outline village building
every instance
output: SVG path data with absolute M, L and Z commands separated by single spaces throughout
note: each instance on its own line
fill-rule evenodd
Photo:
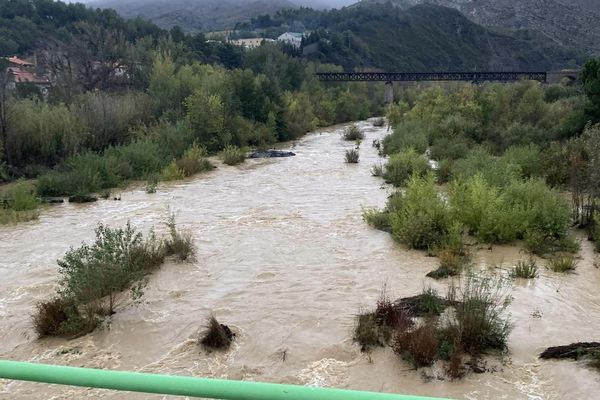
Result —
M 258 47 L 264 42 L 275 42 L 275 40 L 266 38 L 246 38 L 244 39 L 238 39 L 232 40 L 228 43 L 230 43 L 234 45 L 246 48 L 254 48 Z
M 277 40 L 280 42 L 287 43 L 292 45 L 295 47 L 300 48 L 302 43 L 303 33 L 293 32 L 285 32 L 279 36 Z
M 49 87 L 50 87 L 50 82 L 47 77 L 37 74 L 35 70 L 36 68 L 36 63 L 13 56 L 7 59 L 9 64 L 7 69 L 8 77 L 8 90 L 16 90 L 21 85 L 30 85 L 36 87 L 42 95 L 46 95 Z

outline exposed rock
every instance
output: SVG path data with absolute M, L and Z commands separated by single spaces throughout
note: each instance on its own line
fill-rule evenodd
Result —
M 80 194 L 78 195 L 74 195 L 69 197 L 69 202 L 72 203 L 86 203 L 93 202 L 97 201 L 97 197 L 96 197 L 89 195 L 84 195 Z
M 577 359 L 590 353 L 596 351 L 600 351 L 600 342 L 578 342 L 567 345 L 560 346 L 550 347 L 545 350 L 540 355 L 540 359 Z
M 393 303 L 394 307 L 402 311 L 407 315 L 411 317 L 421 317 L 427 315 L 430 310 L 428 310 L 423 306 L 431 300 L 431 295 L 423 294 L 419 295 L 403 298 L 397 300 Z M 440 311 L 450 306 L 455 306 L 458 302 L 452 302 L 440 297 L 436 296 L 435 301 L 439 303 Z
M 263 151 L 256 151 L 252 153 L 249 157 L 250 158 L 273 158 L 288 157 L 295 156 L 296 154 L 292 152 L 288 151 L 270 150 L 267 150 Z
M 60 197 L 44 197 L 40 199 L 43 203 L 56 204 L 60 203 L 64 203 L 64 198 Z

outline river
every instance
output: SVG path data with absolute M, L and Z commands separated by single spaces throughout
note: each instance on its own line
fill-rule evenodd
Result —
M 425 274 L 436 267 L 436 259 L 395 244 L 388 234 L 374 230 L 361 220 L 362 207 L 382 207 L 391 189 L 370 174 L 370 168 L 380 160 L 371 142 L 386 135 L 385 128 L 376 128 L 367 122 L 360 122 L 367 136 L 360 149 L 360 164 L 344 164 L 344 152 L 355 145 L 341 140 L 341 126 L 316 131 L 289 146 L 297 155 L 291 158 L 250 160 L 238 167 L 222 166 L 208 174 L 160 186 L 156 194 L 146 194 L 142 187 L 124 190 L 121 201 L 108 200 L 86 205 L 63 204 L 46 209 L 37 221 L 0 228 L 0 358 L 76 366 L 323 386 L 468 399 L 594 399 L 600 391 L 600 374 L 576 362 L 539 361 L 537 356 L 546 346 L 598 339 L 600 328 L 600 270 L 595 267 L 592 247 L 584 240 L 576 274 L 562 275 L 541 269 L 541 277 L 529 282 L 513 281 L 511 315 L 515 327 L 509 338 L 510 355 L 490 364 L 497 372 L 469 375 L 461 381 L 427 380 L 387 349 L 377 349 L 368 357 L 352 341 L 353 318 L 361 309 L 373 307 L 384 283 L 395 297 L 411 296 L 430 284 L 444 293 L 447 284 L 425 278 Z M 170 211 L 175 212 L 179 227 L 193 231 L 198 261 L 186 264 L 168 263 L 151 276 L 142 304 L 123 303 L 105 327 L 76 340 L 52 339 L 37 340 L 30 321 L 36 303 L 51 297 L 57 277 L 57 260 L 71 247 L 93 239 L 93 232 L 98 223 L 122 227 L 128 220 L 141 231 L 164 230 L 162 222 Z M 70 399 L 74 398 L 153 399 L 162 397 L 0 380 L 0 399 Z M 238 334 L 230 352 L 206 354 L 197 344 L 198 336 L 210 312 Z M 476 254 L 477 265 L 494 265 L 497 271 L 526 256 L 515 246 L 495 246 L 492 251 L 481 249 Z M 424 370 L 429 374 L 438 374 L 437 367 Z

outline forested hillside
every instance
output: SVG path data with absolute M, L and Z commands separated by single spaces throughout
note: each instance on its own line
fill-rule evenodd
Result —
M 471 20 L 486 27 L 514 30 L 532 30 L 544 36 L 547 41 L 582 51 L 589 54 L 600 54 L 600 25 L 598 21 L 600 17 L 600 2 L 595 0 L 479 0 L 475 1 L 453 0 L 391 0 L 391 4 L 407 9 L 418 4 L 434 4 L 454 8 L 458 10 Z M 362 0 L 359 4 L 390 3 L 390 0 Z
M 281 9 L 296 8 L 296 4 L 288 0 L 173 0 L 169 1 L 161 0 L 97 0 L 87 3 L 92 7 L 115 9 L 120 15 L 126 18 L 134 18 L 140 16 L 150 20 L 164 28 L 171 28 L 176 25 L 181 27 L 185 30 L 193 32 L 229 29 L 238 22 L 247 20 L 257 15 L 274 13 Z
M 266 23 L 264 18 L 253 19 L 253 25 L 245 29 L 263 31 L 268 35 L 274 35 L 290 26 L 300 27 L 313 32 L 304 43 L 304 55 L 311 59 L 343 65 L 347 70 L 371 68 L 387 70 L 421 71 L 426 70 L 487 70 L 491 69 L 510 70 L 544 70 L 559 69 L 576 65 L 584 60 L 581 53 L 556 44 L 531 31 L 499 32 L 487 29 L 472 22 L 456 10 L 433 5 L 419 5 L 406 10 L 387 4 L 360 4 L 355 6 L 326 12 L 303 9 L 282 11 L 270 17 Z

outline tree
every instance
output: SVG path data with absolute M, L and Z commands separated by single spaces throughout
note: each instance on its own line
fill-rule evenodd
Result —
M 600 122 L 600 60 L 596 59 L 589 59 L 582 69 L 581 76 L 584 92 L 588 98 L 589 102 L 585 109 L 587 117 L 594 123 Z
M 66 254 L 63 259 L 58 261 L 59 271 L 61 276 L 59 293 L 63 298 L 75 301 L 75 303 L 83 305 L 93 313 L 103 310 L 112 315 L 123 290 L 130 289 L 133 300 L 141 298 L 146 283 L 144 266 L 136 261 L 136 252 L 143 244 L 142 235 L 128 224 L 125 228 L 111 229 L 101 224 L 95 229 L 96 239 L 92 245 L 83 245 L 77 249 L 70 249 Z M 103 303 L 108 300 L 108 304 Z
M 219 150 L 231 142 L 231 134 L 225 130 L 225 110 L 221 96 L 216 94 L 208 94 L 199 90 L 185 100 L 187 111 L 187 118 L 201 144 L 205 144 L 210 150 Z
M 8 98 L 8 85 L 9 81 L 8 68 L 8 61 L 4 58 L 0 58 L 0 141 L 0 165 L 2 164 L 1 162 L 6 155 L 5 153 L 7 145 L 7 122 L 6 105 Z

